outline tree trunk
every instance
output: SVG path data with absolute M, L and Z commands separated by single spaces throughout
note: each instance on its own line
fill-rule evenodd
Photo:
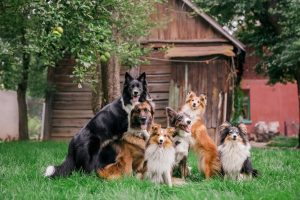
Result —
M 102 73 L 101 66 L 100 62 L 99 63 L 96 67 L 96 77 L 92 77 L 97 80 L 94 86 L 92 93 L 92 100 L 91 104 L 94 115 L 95 114 L 100 111 L 100 110 L 102 107 L 103 98 L 102 81 Z
M 23 53 L 23 69 L 21 75 L 21 80 L 19 84 L 18 83 L 17 94 L 18 107 L 19 119 L 19 139 L 22 140 L 27 140 L 29 139 L 28 130 L 28 122 L 27 107 L 26 96 L 28 77 L 28 72 L 30 60 L 30 55 L 26 53 Z
M 298 107 L 299 115 L 299 120 L 298 125 L 300 124 L 300 73 L 298 73 L 298 77 L 299 79 L 297 79 L 298 96 L 298 105 L 299 103 Z M 297 148 L 300 149 L 300 127 L 298 127 L 298 144 Z
M 109 62 L 108 69 L 108 92 L 109 102 L 113 102 L 112 101 L 120 96 L 120 67 L 119 60 L 116 54 L 113 54 Z

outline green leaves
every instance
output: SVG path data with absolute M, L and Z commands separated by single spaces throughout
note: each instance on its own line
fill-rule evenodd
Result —
M 300 27 L 300 6 L 299 1 L 291 0 L 256 0 L 250 1 L 244 0 L 240 1 L 232 0 L 225 1 L 219 0 L 196 0 L 197 4 L 204 8 L 208 12 L 217 18 L 218 21 L 232 29 L 236 28 L 235 34 L 247 45 L 255 47 L 256 53 L 262 57 L 261 63 L 257 64 L 257 70 L 268 75 L 270 79 L 270 83 L 283 82 L 291 82 L 300 79 L 300 53 L 299 49 Z M 239 23 L 235 23 L 238 19 L 242 19 Z M 234 28 L 232 24 L 238 24 Z
M 77 62 L 77 66 L 74 75 L 79 83 L 88 82 L 93 82 L 88 74 L 94 73 L 96 64 L 103 61 L 107 62 L 110 58 L 110 54 L 116 54 L 125 65 L 134 66 L 141 62 L 140 57 L 145 52 L 138 43 L 139 38 L 148 34 L 149 30 L 153 25 L 149 18 L 153 10 L 155 1 L 145 0 L 140 1 L 130 0 L 113 0 L 91 1 L 78 0 L 58 1 L 33 1 L 25 0 L 17 1 L 3 0 L 0 5 L 0 41 L 1 45 L 0 50 L 0 82 L 5 88 L 14 89 L 20 80 L 19 77 L 22 71 L 22 57 L 24 53 L 29 54 L 32 60 L 29 67 L 29 71 L 35 71 L 35 75 L 29 77 L 43 82 L 40 77 L 46 80 L 46 71 L 48 67 L 54 67 L 56 62 L 66 54 L 75 56 Z M 33 85 L 28 88 L 40 90 Z M 29 83 L 35 83 L 35 80 L 30 80 Z M 40 67 L 36 71 L 36 65 Z

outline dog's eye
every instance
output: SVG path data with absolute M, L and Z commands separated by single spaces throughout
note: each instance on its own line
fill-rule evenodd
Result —
M 197 102 L 200 103 L 200 101 Z

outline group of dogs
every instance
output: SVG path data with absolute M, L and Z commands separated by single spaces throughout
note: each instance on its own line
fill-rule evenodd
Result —
M 134 175 L 142 179 L 147 179 L 157 183 L 164 183 L 170 186 L 174 183 L 173 175 L 175 171 L 179 172 L 182 181 L 190 174 L 191 170 L 187 163 L 187 159 L 190 148 L 197 155 L 199 171 L 203 172 L 206 179 L 218 175 L 237 180 L 257 176 L 257 170 L 253 169 L 250 159 L 250 145 L 247 139 L 247 131 L 244 124 L 234 126 L 227 122 L 223 123 L 219 128 L 220 140 L 219 148 L 208 135 L 204 120 L 204 115 L 207 104 L 207 96 L 202 94 L 198 96 L 192 91 L 187 94 L 185 103 L 178 112 L 169 107 L 165 108 L 168 121 L 168 128 L 162 128 L 160 124 L 154 122 L 155 106 L 148 91 L 146 74 L 142 73 L 138 78 L 134 78 L 126 72 L 122 96 L 106 106 L 93 117 L 70 141 L 66 158 L 60 166 L 48 166 L 45 173 L 45 177 L 57 177 L 68 176 L 75 170 L 89 173 L 95 171 L 99 177 L 110 180 L 119 178 L 125 175 L 129 176 Z

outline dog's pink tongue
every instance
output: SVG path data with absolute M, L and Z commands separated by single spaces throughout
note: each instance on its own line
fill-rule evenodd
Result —
M 145 124 L 146 125 L 141 125 L 141 129 L 144 130 L 148 129 L 147 128 L 147 125 Z
M 135 96 L 137 97 L 132 97 L 132 103 L 134 103 L 138 102 L 139 98 L 139 96 Z

